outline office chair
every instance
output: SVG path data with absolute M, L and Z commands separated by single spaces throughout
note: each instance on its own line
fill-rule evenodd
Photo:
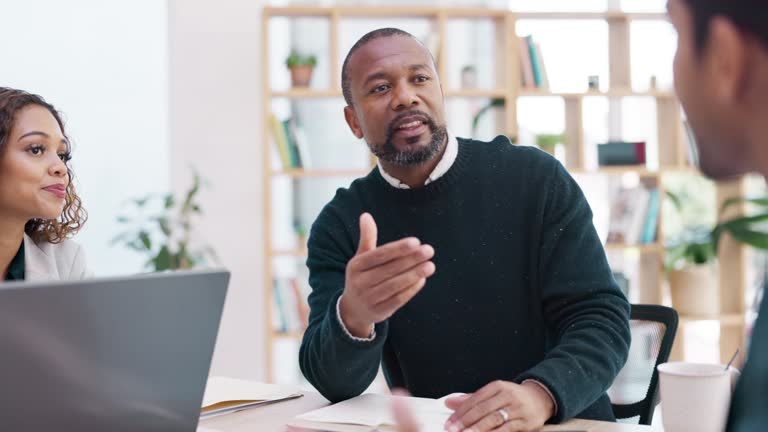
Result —
M 659 391 L 657 366 L 668 361 L 678 325 L 678 314 L 674 309 L 659 305 L 638 305 L 632 304 L 631 309 L 630 326 L 632 338 L 627 362 L 608 391 L 615 417 L 622 423 L 635 423 L 650 426 L 655 408 L 659 402 Z

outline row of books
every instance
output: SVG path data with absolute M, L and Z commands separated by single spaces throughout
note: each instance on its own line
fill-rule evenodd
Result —
M 297 278 L 275 278 L 273 281 L 273 299 L 272 326 L 275 331 L 282 332 L 296 332 L 303 331 L 308 325 L 309 308 L 307 303 L 307 299 L 309 292 L 309 287 L 304 284 Z
M 544 90 L 549 90 L 549 81 L 540 45 L 536 43 L 531 35 L 518 38 L 521 67 L 521 83 L 524 88 L 536 88 Z
M 639 187 L 621 189 L 613 202 L 610 212 L 609 230 L 607 243 L 632 245 L 656 243 L 660 206 L 660 198 L 658 188 Z
M 293 117 L 280 121 L 274 113 L 270 115 L 270 126 L 282 169 L 293 168 L 301 168 L 308 169 L 312 167 L 307 137 L 303 129 Z

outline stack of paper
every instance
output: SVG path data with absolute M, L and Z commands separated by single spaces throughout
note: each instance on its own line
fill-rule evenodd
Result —
M 357 425 L 372 427 L 381 427 L 395 424 L 392 412 L 392 402 L 394 398 L 402 398 L 411 409 L 416 420 L 420 425 L 422 432 L 444 432 L 444 424 L 453 411 L 447 408 L 444 403 L 444 398 L 440 400 L 419 398 L 393 396 L 377 394 L 365 394 L 355 398 L 330 406 L 297 416 L 293 426 L 307 426 L 307 422 L 315 423 Z
M 256 406 L 274 403 L 280 401 L 297 398 L 303 395 L 297 389 L 280 386 L 225 377 L 210 377 L 207 383 L 201 410 L 201 418 L 207 418 L 237 411 Z

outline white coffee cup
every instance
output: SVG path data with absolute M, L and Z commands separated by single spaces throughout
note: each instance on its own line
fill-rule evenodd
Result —
M 732 392 L 740 373 L 736 368 L 730 367 L 726 372 L 725 365 L 678 362 L 673 362 L 658 365 L 663 424 L 665 432 L 723 432 L 727 418 Z

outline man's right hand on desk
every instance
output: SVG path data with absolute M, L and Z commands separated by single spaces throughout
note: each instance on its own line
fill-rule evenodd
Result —
M 340 313 L 344 326 L 354 337 L 369 338 L 374 324 L 385 320 L 404 305 L 424 287 L 427 278 L 435 272 L 435 265 L 430 261 L 434 254 L 434 249 L 428 245 L 422 245 L 418 239 L 412 237 L 403 239 L 377 247 L 377 228 L 372 216 L 365 212 L 360 218 L 360 239 L 357 253 L 349 262 L 346 268 L 345 288 L 339 304 Z

